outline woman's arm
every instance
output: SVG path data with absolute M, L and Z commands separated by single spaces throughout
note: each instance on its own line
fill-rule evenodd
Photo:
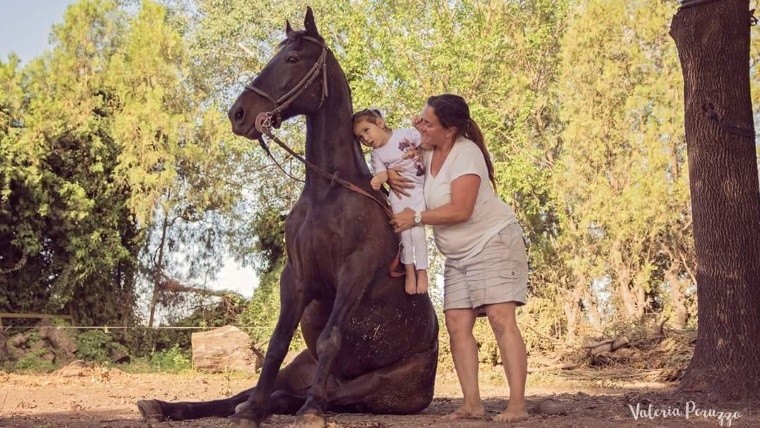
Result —
M 477 197 L 481 179 L 478 175 L 472 174 L 467 174 L 454 179 L 451 184 L 451 201 L 447 204 L 431 210 L 422 211 L 422 223 L 433 225 L 446 225 L 460 223 L 469 220 L 472 215 Z
M 481 180 L 480 176 L 473 174 L 467 174 L 454 179 L 451 184 L 451 202 L 435 209 L 423 211 L 421 214 L 422 224 L 439 225 L 447 225 L 459 223 L 469 220 L 473 212 L 479 189 Z M 395 215 L 391 222 L 396 230 L 400 232 L 408 229 L 414 226 L 414 211 L 408 208 L 403 211 Z

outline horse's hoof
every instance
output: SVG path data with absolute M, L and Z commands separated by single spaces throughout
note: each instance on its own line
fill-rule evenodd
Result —
M 326 420 L 323 415 L 311 414 L 303 414 L 305 415 L 298 416 L 293 424 L 290 425 L 290 427 L 295 428 L 326 428 Z
M 243 402 L 235 407 L 235 413 L 229 417 L 238 427 L 245 428 L 259 428 L 259 423 L 249 417 L 253 416 L 250 411 L 250 407 L 247 402 Z
M 248 411 L 249 407 L 247 402 L 242 402 L 244 403 L 238 404 L 235 408 L 235 414 L 238 414 L 245 413 Z
M 157 400 L 139 400 L 136 404 L 144 420 L 147 421 L 161 422 L 166 420 L 165 414 L 163 416 L 162 410 Z

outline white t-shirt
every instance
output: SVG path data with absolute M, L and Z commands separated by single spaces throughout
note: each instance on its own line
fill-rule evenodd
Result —
M 434 209 L 449 203 L 451 199 L 451 182 L 464 175 L 473 174 L 480 176 L 480 185 L 472 216 L 466 222 L 449 225 L 434 225 L 433 229 L 437 247 L 444 256 L 454 259 L 462 259 L 471 257 L 482 251 L 487 241 L 508 225 L 517 221 L 514 211 L 496 195 L 491 185 L 484 156 L 476 144 L 467 138 L 459 137 L 456 141 L 438 173 L 435 177 L 430 173 L 431 150 L 425 153 L 426 174 L 424 192 L 427 209 Z
M 394 213 L 402 212 L 404 208 L 411 208 L 417 211 L 425 210 L 423 194 L 422 196 L 425 176 L 425 165 L 423 159 L 418 156 L 410 158 L 405 158 L 405 153 L 415 149 L 421 144 L 420 135 L 416 129 L 408 128 L 393 130 L 387 144 L 372 150 L 370 155 L 373 173 L 383 172 L 396 167 L 401 175 L 412 181 L 414 188 L 407 189 L 410 196 L 396 196 L 394 192 L 390 192 L 389 201 Z

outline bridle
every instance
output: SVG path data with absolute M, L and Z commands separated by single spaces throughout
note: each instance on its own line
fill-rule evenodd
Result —
M 337 176 L 338 172 L 332 174 L 311 162 L 293 150 L 272 133 L 273 118 L 277 123 L 281 122 L 281 113 L 305 91 L 321 74 L 322 78 L 322 92 L 317 110 L 321 109 L 325 99 L 328 95 L 326 61 L 328 49 L 322 40 L 309 36 L 302 36 L 302 39 L 318 44 L 322 49 L 320 56 L 306 75 L 290 90 L 277 100 L 265 91 L 253 86 L 254 81 L 245 85 L 246 88 L 265 98 L 271 102 L 273 106 L 272 110 L 258 114 L 254 122 L 255 129 L 262 135 L 266 135 L 291 155 L 303 163 L 306 167 L 311 169 L 326 179 L 332 184 L 336 182 L 353 191 L 370 198 L 381 206 L 389 218 L 393 219 L 393 213 L 387 202 L 383 202 L 368 192 L 352 183 Z M 398 251 L 389 269 L 390 275 L 394 277 L 402 276 L 405 274 L 396 270 L 399 262 L 399 254 Z M 280 166 L 272 155 L 265 141 L 260 136 L 259 143 L 269 156 L 286 175 L 295 179 Z
M 278 118 L 282 111 L 300 96 L 321 74 L 322 78 L 322 93 L 317 111 L 321 108 L 328 93 L 326 63 L 328 49 L 322 40 L 309 36 L 302 36 L 302 39 L 315 43 L 322 48 L 321 54 L 313 66 L 296 85 L 279 99 L 275 99 L 265 91 L 255 87 L 252 82 L 245 87 L 267 99 L 273 104 L 273 109 L 267 112 L 259 113 L 255 119 L 254 126 L 259 133 L 266 135 L 273 140 L 291 155 L 331 182 L 337 182 L 350 189 L 371 198 L 382 206 L 390 218 L 394 217 L 392 211 L 384 204 L 366 191 L 351 183 L 338 177 L 336 172 L 332 174 L 309 161 L 285 144 L 271 132 L 273 118 Z M 262 146 L 271 158 L 271 153 L 263 139 L 259 139 Z
M 281 122 L 281 113 L 285 109 L 303 93 L 316 79 L 321 73 L 322 77 L 322 90 L 320 100 L 319 109 L 328 95 L 326 63 L 327 53 L 328 50 L 324 42 L 316 38 L 309 36 L 301 36 L 302 39 L 315 43 L 322 48 L 320 56 L 312 67 L 292 89 L 278 99 L 276 99 L 262 89 L 253 86 L 253 81 L 244 87 L 260 95 L 270 101 L 273 105 L 273 109 L 265 113 L 270 122 L 273 117 L 278 123 Z M 259 128 L 259 118 L 257 117 L 255 123 L 257 131 L 262 132 Z

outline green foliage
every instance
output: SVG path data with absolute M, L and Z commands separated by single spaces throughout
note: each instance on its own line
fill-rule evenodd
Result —
M 13 359 L 2 361 L 2 367 L 7 370 L 13 371 L 37 373 L 53 371 L 56 367 L 54 360 L 54 356 L 49 347 L 47 347 L 45 341 L 40 337 L 39 332 L 35 330 L 28 333 L 25 342 L 19 350 L 23 352 L 23 356 L 14 362 Z
M 192 367 L 190 352 L 176 345 L 171 348 L 163 351 L 156 352 L 150 356 L 150 366 L 161 372 L 170 372 L 175 373 L 193 368 Z
M 106 331 L 92 329 L 78 334 L 76 338 L 77 348 L 76 354 L 78 358 L 99 363 L 105 363 L 110 361 L 115 353 L 128 354 L 127 348 L 115 341 L 114 337 Z
M 305 7 L 303 1 L 185 0 L 145 1 L 83 0 L 72 5 L 51 33 L 51 50 L 22 68 L 17 56 L 0 59 L 0 290 L 0 311 L 71 313 L 79 324 L 138 325 L 136 303 L 140 294 L 149 295 L 151 308 L 162 306 L 177 325 L 247 325 L 257 344 L 267 343 L 279 313 L 279 277 L 284 261 L 283 220 L 297 198 L 302 185 L 280 174 L 254 143 L 230 135 L 225 109 L 245 81 L 265 64 L 284 37 L 285 19 L 300 29 Z M 449 91 L 464 95 L 483 130 L 495 164 L 499 194 L 515 208 L 529 242 L 532 272 L 529 304 L 519 311 L 529 348 L 544 351 L 615 324 L 659 316 L 679 328 L 693 323 L 696 314 L 694 262 L 683 117 L 682 76 L 667 28 L 678 3 L 674 0 L 383 1 L 315 0 L 311 2 L 319 28 L 345 70 L 356 107 L 380 106 L 393 126 L 409 126 L 408 117 L 419 111 L 428 95 Z M 167 278 L 202 289 L 223 263 L 225 252 L 258 271 L 260 284 L 250 302 L 231 297 L 200 303 L 166 289 Z M 99 361 L 112 341 L 127 343 L 136 354 L 171 360 L 190 345 L 187 332 L 118 331 L 104 338 L 97 331 L 83 337 L 83 352 Z M 303 146 L 303 123 L 296 119 L 277 131 L 297 149 Z M 487 324 L 477 325 L 482 357 L 492 362 L 497 356 Z M 756 83 L 759 40 L 753 36 L 751 72 Z M 304 174 L 300 164 L 284 158 L 285 167 L 297 176 Z
M 690 211 L 687 190 L 681 94 L 678 90 L 682 86 L 675 49 L 667 35 L 671 9 L 676 2 L 648 1 L 635 2 L 590 0 L 582 3 L 570 20 L 562 48 L 562 90 L 567 94 L 559 110 L 563 121 L 563 151 L 555 183 L 562 197 L 561 224 L 564 232 L 556 244 L 565 255 L 569 281 L 565 292 L 587 309 L 596 328 L 617 317 L 624 320 L 638 321 L 647 313 L 660 311 L 658 297 L 667 272 L 672 287 L 683 289 L 693 255 L 689 249 L 690 233 Z
M 113 342 L 109 335 L 99 330 L 90 330 L 78 335 L 77 340 L 77 356 L 89 361 L 104 362 L 108 360 L 108 352 L 107 345 Z
M 134 259 L 137 249 L 134 240 L 135 226 L 124 202 L 129 188 L 115 183 L 114 169 L 118 160 L 118 152 L 107 129 L 113 114 L 108 92 L 104 91 L 96 73 L 103 53 L 107 51 L 120 21 L 114 4 L 109 2 L 83 2 L 67 10 L 67 21 L 53 29 L 57 48 L 53 53 L 32 63 L 19 74 L 6 74 L 6 84 L 16 82 L 16 89 L 8 95 L 23 93 L 22 101 L 10 99 L 11 125 L 0 150 L 9 155 L 4 159 L 3 196 L 0 202 L 2 221 L 0 229 L 4 259 L 16 264 L 12 271 L 0 278 L 8 292 L 8 300 L 1 308 L 6 311 L 68 312 L 84 323 L 105 323 L 122 321 L 132 316 Z M 102 37 L 102 43 L 94 43 L 94 37 Z
M 242 146 L 223 139 L 221 129 L 227 130 L 226 116 L 214 105 L 208 103 L 205 86 L 191 63 L 181 35 L 171 24 L 163 7 L 153 2 L 143 2 L 137 10 L 120 2 L 104 0 L 83 0 L 69 7 L 62 23 L 53 27 L 53 50 L 20 71 L 15 56 L 0 64 L 0 84 L 4 88 L 0 104 L 0 221 L 0 285 L 9 291 L 0 298 L 0 309 L 7 311 L 70 313 L 82 325 L 134 324 L 139 271 L 168 276 L 211 276 L 219 269 L 221 256 L 219 250 L 226 223 L 206 213 L 229 210 L 241 194 L 233 159 Z
M 48 350 L 42 348 L 40 349 L 32 350 L 26 353 L 23 358 L 22 358 L 15 363 L 14 370 L 21 372 L 29 372 L 36 373 L 53 371 L 56 367 L 54 362 L 45 358 L 48 354 Z
M 280 309 L 279 278 L 284 266 L 284 260 L 281 260 L 274 269 L 261 275 L 259 281 L 259 285 L 255 290 L 250 302 L 239 318 L 240 324 L 251 328 L 248 332 L 259 349 L 266 350 L 269 340 L 272 335 L 278 319 Z M 305 349 L 305 344 L 299 330 L 297 330 L 290 345 L 291 350 Z

